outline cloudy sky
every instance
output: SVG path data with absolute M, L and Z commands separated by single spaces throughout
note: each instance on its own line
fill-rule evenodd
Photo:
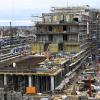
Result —
M 44 12 L 49 12 L 51 7 L 58 6 L 68 6 L 66 5 L 73 6 L 87 5 L 91 5 L 89 6 L 99 8 L 100 0 L 0 0 L 0 20 L 30 20 L 33 18 L 30 16 L 34 15 L 33 16 L 39 15 L 37 16 L 42 16 L 40 15 Z

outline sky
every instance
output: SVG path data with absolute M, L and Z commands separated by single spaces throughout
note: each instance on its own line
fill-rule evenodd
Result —
M 100 0 L 0 0 L 0 26 L 3 22 L 4 20 L 4 25 L 6 24 L 6 20 L 8 22 L 11 20 L 15 22 L 15 20 L 17 20 L 19 24 L 19 20 L 22 21 L 22 26 L 25 22 L 26 24 L 28 23 L 29 25 L 32 24 L 32 16 L 40 16 L 43 14 L 41 13 L 49 12 L 52 6 L 53 7 L 61 7 L 65 6 L 63 7 L 70 6 L 77 6 L 86 5 L 90 5 L 90 7 L 97 8 L 99 8 Z M 39 20 L 36 18 L 34 18 L 34 20 Z

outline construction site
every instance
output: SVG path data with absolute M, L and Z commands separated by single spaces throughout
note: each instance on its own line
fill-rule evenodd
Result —
M 99 77 L 100 73 L 99 69 L 100 65 L 100 53 L 99 49 L 100 39 L 100 27 L 99 29 L 100 21 L 100 10 L 92 8 L 87 5 L 86 6 L 70 7 L 52 7 L 50 13 L 42 13 L 42 21 L 37 21 L 35 25 L 34 29 L 17 29 L 12 26 L 10 21 L 10 26 L 6 29 L 0 29 L 0 100 L 100 100 L 100 79 Z

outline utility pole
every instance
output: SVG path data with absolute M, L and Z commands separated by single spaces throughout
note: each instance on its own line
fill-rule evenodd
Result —
M 11 20 L 10 23 L 10 46 L 11 46 L 13 42 L 13 38 L 12 27 Z

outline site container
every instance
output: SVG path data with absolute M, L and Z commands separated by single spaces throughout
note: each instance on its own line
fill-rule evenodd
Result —
M 26 93 L 29 94 L 34 94 L 38 91 L 36 91 L 36 87 L 26 87 Z

